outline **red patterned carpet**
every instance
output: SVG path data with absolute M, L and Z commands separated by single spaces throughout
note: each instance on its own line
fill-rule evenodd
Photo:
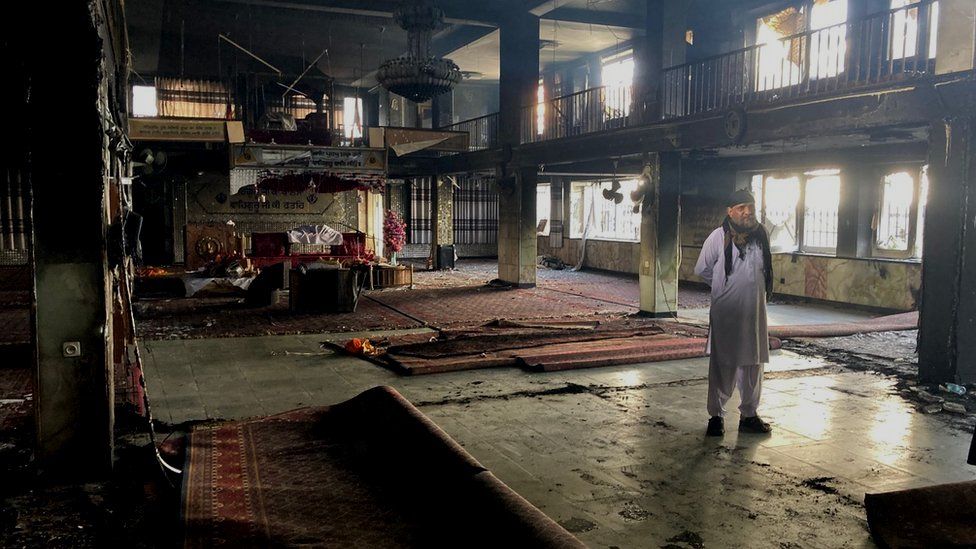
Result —
M 235 298 L 214 298 L 147 300 L 136 303 L 139 335 L 147 339 L 198 338 L 360 331 L 417 327 L 424 324 L 445 328 L 479 325 L 492 319 L 542 319 L 591 317 L 600 320 L 637 311 L 639 304 L 639 287 L 635 276 L 593 271 L 570 272 L 540 269 L 538 288 L 518 290 L 498 290 L 484 285 L 497 274 L 496 261 L 463 260 L 456 271 L 416 271 L 414 290 L 377 291 L 365 293 L 355 314 L 290 314 L 284 304 L 262 308 L 246 308 Z M 682 288 L 678 296 L 680 308 L 700 308 L 708 305 L 708 291 Z
M 370 298 L 425 321 L 432 326 L 443 327 L 455 325 L 477 325 L 495 319 L 515 320 L 569 318 L 591 315 L 619 315 L 637 312 L 635 307 L 610 303 L 576 295 L 552 291 L 542 288 L 518 289 L 495 289 L 484 286 L 461 287 L 373 293 Z
M 392 388 L 378 387 L 333 407 L 309 408 L 265 418 L 198 427 L 190 435 L 185 476 L 183 510 L 187 548 L 219 546 L 240 547 L 304 546 L 353 548 L 420 547 L 584 547 L 573 536 L 502 483 Z
M 480 327 L 441 331 L 437 339 L 430 341 L 410 336 L 378 341 L 379 353 L 369 359 L 405 375 L 419 375 L 478 369 L 505 367 L 518 367 L 532 371 L 553 371 L 656 362 L 706 356 L 707 329 L 694 326 L 630 317 L 609 322 L 597 323 L 573 321 L 493 322 Z M 770 337 L 770 349 L 779 349 L 782 341 Z M 331 348 L 344 353 L 342 345 L 329 344 Z

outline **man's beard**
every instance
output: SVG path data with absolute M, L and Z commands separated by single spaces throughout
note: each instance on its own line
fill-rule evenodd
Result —
M 730 218 L 730 223 L 735 231 L 741 233 L 750 233 L 754 231 L 758 228 L 759 224 L 757 220 L 753 218 L 745 225 L 741 225 Z

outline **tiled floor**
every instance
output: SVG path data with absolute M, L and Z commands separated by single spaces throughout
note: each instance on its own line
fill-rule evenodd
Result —
M 593 547 L 872 547 L 861 503 L 865 493 L 976 477 L 976 468 L 964 465 L 970 435 L 949 426 L 938 417 L 923 415 L 894 391 L 894 380 L 874 374 L 845 371 L 842 367 L 783 351 L 775 353 L 766 375 L 762 412 L 776 427 L 771 437 L 739 434 L 733 429 L 721 440 L 704 438 L 707 358 L 544 374 L 509 369 L 475 371 L 402 378 L 373 364 L 321 350 L 318 343 L 328 338 L 343 340 L 351 334 L 334 334 L 161 341 L 146 342 L 146 374 L 156 418 L 167 423 L 261 415 L 303 406 L 337 403 L 379 383 L 394 386 L 514 489 Z M 730 426 L 737 420 L 732 399 Z

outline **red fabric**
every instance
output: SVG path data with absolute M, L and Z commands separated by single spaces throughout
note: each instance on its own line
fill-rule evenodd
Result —
M 288 242 L 286 233 L 251 233 L 252 245 L 252 255 L 259 257 L 278 257 L 285 256 L 287 252 Z
M 343 244 L 339 246 L 331 246 L 328 252 L 316 253 L 288 253 L 290 245 L 284 233 L 252 233 L 252 253 L 249 257 L 256 266 L 261 268 L 280 263 L 285 259 L 291 259 L 293 267 L 323 259 L 369 259 L 370 252 L 366 249 L 366 233 L 347 232 L 342 234 L 343 238 Z

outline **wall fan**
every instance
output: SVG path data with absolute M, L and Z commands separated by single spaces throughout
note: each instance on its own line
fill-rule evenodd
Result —
M 153 151 L 147 148 L 140 151 L 136 156 L 136 161 L 132 162 L 133 168 L 140 168 L 145 176 L 161 172 L 165 169 L 168 161 L 168 157 L 165 151 Z
M 619 180 L 613 180 L 611 184 L 611 189 L 603 189 L 603 197 L 607 200 L 613 201 L 616 204 L 620 204 L 623 200 L 623 194 L 619 190 L 621 187 Z

